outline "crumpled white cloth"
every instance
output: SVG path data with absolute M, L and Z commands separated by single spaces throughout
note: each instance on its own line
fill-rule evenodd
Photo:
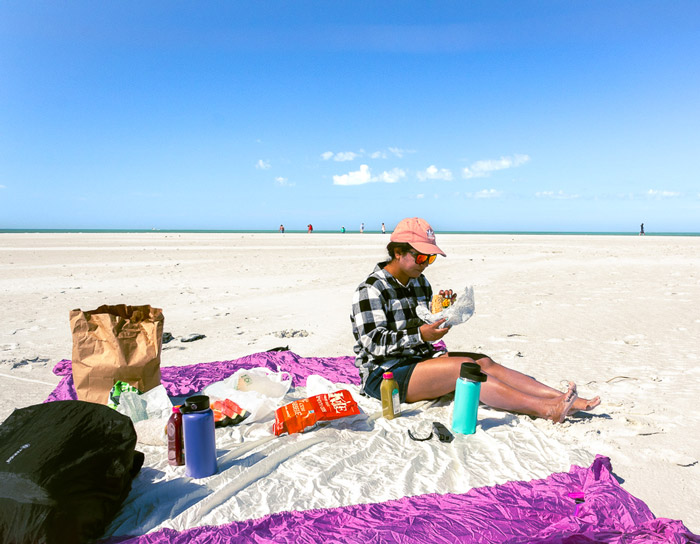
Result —
M 166 527 L 181 530 L 202 525 L 221 525 L 237 520 L 256 519 L 275 512 L 328 508 L 364 503 L 372 503 L 427 493 L 463 493 L 474 487 L 499 484 L 511 480 L 529 480 L 568 470 L 572 464 L 589 466 L 594 456 L 566 437 L 561 428 L 543 420 L 536 420 L 479 406 L 477 433 L 470 435 L 456 435 L 452 443 L 442 443 L 435 437 L 425 442 L 413 442 L 406 431 L 422 438 L 430 433 L 433 421 L 439 421 L 450 428 L 453 399 L 451 395 L 433 401 L 402 405 L 402 415 L 392 420 L 381 418 L 381 401 L 360 395 L 358 385 L 332 384 L 322 379 L 312 379 L 309 388 L 294 388 L 284 397 L 283 403 L 307 397 L 312 393 L 330 388 L 350 391 L 362 410 L 361 415 L 324 422 L 302 434 L 272 436 L 272 418 L 251 424 L 216 429 L 218 473 L 208 478 L 194 479 L 185 476 L 185 467 L 168 466 L 167 447 L 138 444 L 137 448 L 145 453 L 146 463 L 133 482 L 131 491 L 105 536 L 135 535 Z

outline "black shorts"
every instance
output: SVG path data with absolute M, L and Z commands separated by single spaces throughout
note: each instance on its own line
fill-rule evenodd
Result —
M 396 363 L 389 371 L 393 372 L 396 381 L 399 389 L 400 402 L 405 403 L 406 399 L 408 385 L 412 374 L 417 364 L 430 359 L 419 357 L 417 358 L 402 358 L 383 360 L 383 366 L 389 366 Z M 380 388 L 385 370 L 380 367 L 369 374 L 364 386 L 364 393 L 371 397 L 381 400 Z M 446 355 L 454 357 L 467 357 L 475 361 L 488 356 L 483 354 L 470 352 L 448 352 Z M 436 352 L 435 356 L 441 355 Z
M 380 367 L 369 374 L 364 385 L 364 391 L 367 395 L 376 399 L 381 400 L 380 386 L 383 380 L 383 373 L 392 371 L 394 380 L 397 382 L 399 393 L 400 402 L 405 404 L 408 385 L 415 366 L 419 363 L 425 360 L 424 358 L 395 359 L 400 362 L 387 371 Z M 390 359 L 382 362 L 391 364 L 393 361 Z

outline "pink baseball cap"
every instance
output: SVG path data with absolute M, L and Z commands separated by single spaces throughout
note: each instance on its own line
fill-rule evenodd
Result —
M 408 243 L 419 252 L 425 254 L 435 254 L 446 255 L 435 243 L 435 234 L 431 226 L 423 219 L 416 217 L 404 219 L 397 224 L 390 238 L 391 242 L 399 242 Z

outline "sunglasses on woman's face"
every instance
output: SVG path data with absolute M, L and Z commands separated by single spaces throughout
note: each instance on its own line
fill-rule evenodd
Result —
M 409 250 L 409 253 L 414 256 L 416 264 L 420 265 L 425 264 L 432 264 L 435 260 L 437 256 L 436 254 L 424 254 L 412 251 Z

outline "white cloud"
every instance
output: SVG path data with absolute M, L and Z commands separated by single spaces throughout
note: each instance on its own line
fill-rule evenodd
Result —
M 503 192 L 499 190 L 493 189 L 484 189 L 480 191 L 471 195 L 475 198 L 494 198 L 502 196 Z
M 1 185 L 0 183 L 0 189 L 5 189 L 8 188 L 4 185 Z
M 523 155 L 517 154 L 512 157 L 502 157 L 496 160 L 483 160 L 477 161 L 468 167 L 463 169 L 463 177 L 468 179 L 471 178 L 488 177 L 492 172 L 512 168 L 517 167 L 529 162 L 530 158 L 528 155 Z
M 276 177 L 275 180 L 276 184 L 280 186 L 289 186 L 287 187 L 295 186 L 295 183 L 293 183 L 289 182 L 288 178 L 286 178 L 279 176 L 281 177 Z
M 361 153 L 351 152 L 353 151 L 341 152 L 336 153 L 328 151 L 321 154 L 322 160 L 329 160 L 333 159 L 334 161 L 341 162 L 351 161 L 363 155 Z
M 362 163 L 360 170 L 341 175 L 333 175 L 333 181 L 334 185 L 360 185 L 372 182 L 376 182 L 395 183 L 406 176 L 406 171 L 398 168 L 395 168 L 390 171 L 385 171 L 376 176 L 372 176 L 371 170 L 368 165 Z
M 369 166 L 365 164 L 360 166 L 360 170 L 341 175 L 333 175 L 333 181 L 334 185 L 360 185 L 368 183 L 372 181 Z
M 401 158 L 406 154 L 415 153 L 415 151 L 411 150 L 407 150 L 399 148 L 393 147 L 388 147 L 389 151 L 394 155 L 399 158 Z
M 271 164 L 268 162 L 261 159 L 256 163 L 256 169 L 266 170 L 271 168 Z
M 388 151 L 380 150 L 369 153 L 367 153 L 365 149 L 360 149 L 358 152 L 350 151 L 337 152 L 327 151 L 320 155 L 322 159 L 326 161 L 331 160 L 342 162 L 351 161 L 366 156 L 372 159 L 387 159 L 390 154 L 401 159 L 406 154 L 415 153 L 415 151 L 393 147 L 389 147 Z
M 452 180 L 453 178 L 452 172 L 448 169 L 438 169 L 435 165 L 431 165 L 424 171 L 418 172 L 417 175 L 418 179 L 422 181 L 429 180 Z
M 423 194 L 417 194 L 416 197 L 418 199 L 424 199 L 425 197 L 425 195 Z
M 352 152 L 340 152 L 335 155 L 334 160 L 340 162 L 351 161 L 360 156 L 359 154 Z
M 543 191 L 535 193 L 536 198 L 545 198 L 561 200 L 570 199 L 575 199 L 580 198 L 580 195 L 574 194 L 567 194 L 560 190 L 556 192 L 552 191 Z
M 402 178 L 406 176 L 406 173 L 403 169 L 395 168 L 390 171 L 385 171 L 375 178 L 372 178 L 372 181 L 382 181 L 388 183 L 396 183 Z
M 650 189 L 646 194 L 648 196 L 652 198 L 663 198 L 676 197 L 681 196 L 679 192 L 668 191 L 664 190 L 654 190 Z

